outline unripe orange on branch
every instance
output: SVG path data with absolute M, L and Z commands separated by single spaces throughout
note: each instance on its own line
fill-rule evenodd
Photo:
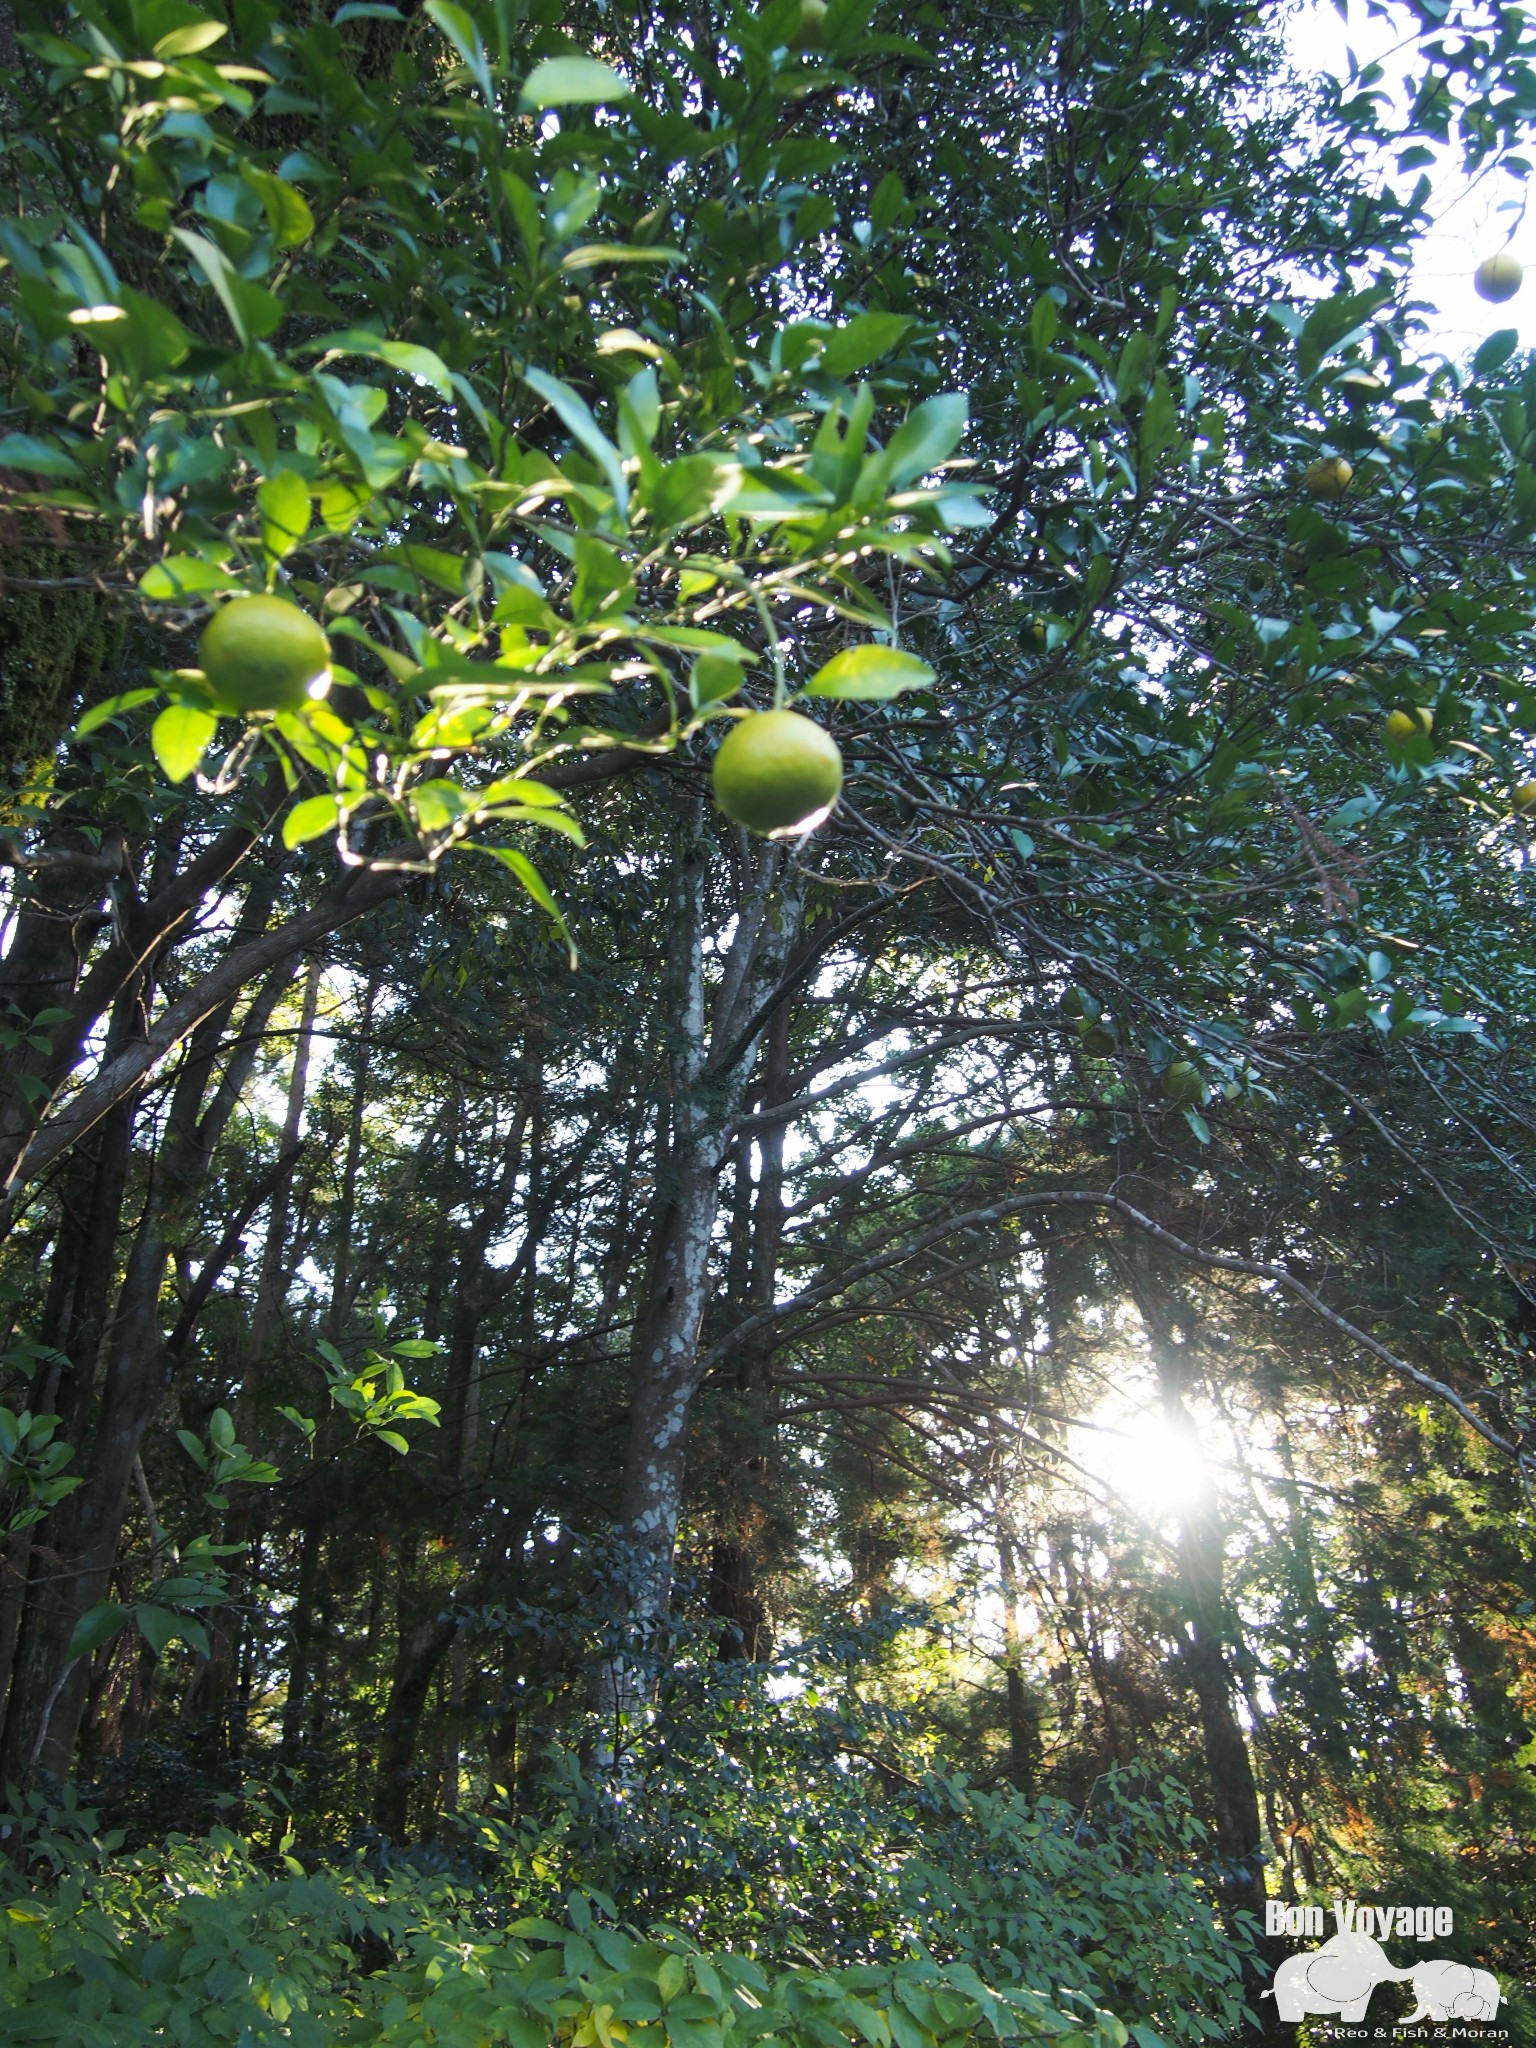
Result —
M 283 598 L 260 594 L 235 598 L 225 603 L 208 623 L 199 642 L 199 662 L 218 710 L 232 716 L 298 709 L 329 687 L 330 647 L 322 628 L 303 611 Z
M 1503 303 L 1517 294 L 1523 282 L 1523 266 L 1507 248 L 1487 258 L 1477 268 L 1474 274 L 1474 288 L 1481 297 L 1493 303 Z
M 1527 779 L 1516 785 L 1512 799 L 1515 810 L 1523 815 L 1536 809 L 1536 780 Z
M 712 772 L 713 799 L 726 816 L 759 836 L 788 836 L 807 831 L 822 821 L 835 802 L 842 786 L 843 764 L 837 744 L 820 725 L 793 710 L 783 708 L 750 714 L 732 726 L 715 754 Z
M 1385 732 L 1388 739 L 1397 744 L 1403 744 L 1423 733 L 1428 734 L 1433 728 L 1433 713 L 1427 707 L 1418 707 L 1413 711 L 1398 709 L 1391 712 L 1385 722 Z
M 1194 1103 L 1202 1099 L 1204 1092 L 1203 1078 L 1198 1067 L 1188 1060 L 1176 1060 L 1167 1069 L 1163 1076 L 1164 1091 L 1171 1101 L 1183 1105 Z
M 825 37 L 826 0 L 801 0 L 799 22 L 787 45 L 792 51 L 803 52 L 819 50 L 824 47 Z
M 1317 459 L 1306 468 L 1303 481 L 1307 494 L 1316 500 L 1333 501 L 1342 498 L 1349 488 L 1354 474 L 1352 466 L 1344 457 L 1332 456 Z

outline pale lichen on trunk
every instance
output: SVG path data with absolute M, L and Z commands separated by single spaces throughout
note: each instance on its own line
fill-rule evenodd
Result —
M 599 1690 L 599 1705 L 613 1720 L 613 1754 L 622 1752 L 622 1726 L 644 1712 L 651 1676 L 646 1646 L 666 1620 L 683 1495 L 689 1415 L 702 1375 L 700 1332 L 712 1282 L 711 1255 L 722 1182 L 777 988 L 802 920 L 803 886 L 777 845 L 755 849 L 734 906 L 734 927 L 712 996 L 708 984 L 704 852 L 696 822 L 687 826 L 676 867 L 668 942 L 669 1016 L 667 1175 L 655 1198 L 647 1294 L 635 1326 L 630 1355 L 630 1414 L 620 1521 L 628 1551 L 630 1648 L 611 1662 Z

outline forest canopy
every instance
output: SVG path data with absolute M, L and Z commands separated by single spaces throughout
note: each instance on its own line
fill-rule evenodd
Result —
M 1375 1897 L 1452 1909 L 1438 1953 L 1528 1989 L 1536 1671 L 1529 1496 L 1536 1379 L 1536 1027 L 1527 923 L 1536 796 L 1536 369 L 1499 307 L 1517 288 L 1536 28 L 1505 0 L 1396 6 L 1397 68 L 1305 69 L 1288 10 L 1217 0 L 767 0 L 399 0 L 0 0 L 0 1320 L 0 2009 L 33 2040 L 326 2040 L 725 2048 L 725 2043 L 1246 2040 L 1273 2030 L 1265 1906 Z M 1480 344 L 1449 356 L 1413 297 L 1412 265 L 1447 170 L 1493 191 Z

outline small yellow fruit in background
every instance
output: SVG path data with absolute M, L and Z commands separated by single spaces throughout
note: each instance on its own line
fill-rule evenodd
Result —
M 1203 1078 L 1198 1068 L 1188 1060 L 1177 1060 L 1170 1065 L 1163 1076 L 1163 1087 L 1170 1100 L 1179 1104 L 1191 1104 L 1202 1099 L 1204 1092 Z
M 1391 712 L 1385 722 L 1385 731 L 1388 739 L 1398 744 L 1403 744 L 1423 733 L 1432 731 L 1433 713 L 1426 708 L 1420 707 L 1412 712 L 1400 709 Z
M 1536 809 L 1536 780 L 1525 780 L 1517 785 L 1513 793 L 1513 803 L 1516 810 L 1523 814 Z
M 330 649 L 326 635 L 315 621 L 289 601 L 272 595 L 251 595 L 228 600 L 207 624 L 199 643 L 199 662 L 218 710 L 232 716 L 300 708 L 329 687 Z
M 788 836 L 807 831 L 820 823 L 837 799 L 843 780 L 842 757 L 835 741 L 821 726 L 797 712 L 784 708 L 749 714 L 733 725 L 716 752 L 711 776 L 715 803 L 725 815 L 759 836 Z
M 1339 500 L 1348 491 L 1354 473 L 1352 466 L 1343 456 L 1322 457 L 1309 464 L 1304 476 L 1304 487 L 1308 495 L 1319 500 Z
M 801 0 L 799 23 L 787 46 L 793 51 L 802 52 L 819 50 L 824 47 L 827 7 L 826 0 Z
M 1493 303 L 1503 303 L 1517 294 L 1523 282 L 1523 266 L 1507 248 L 1484 260 L 1474 272 L 1474 288 L 1481 297 Z

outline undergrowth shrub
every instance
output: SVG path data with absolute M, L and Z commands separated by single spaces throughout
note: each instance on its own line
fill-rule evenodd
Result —
M 654 1929 L 651 1939 L 601 1920 L 602 1903 L 571 1895 L 560 1923 L 535 1915 L 498 1920 L 486 1893 L 402 1868 L 379 1875 L 362 1866 L 307 1873 L 290 1856 L 276 1873 L 259 1867 L 240 1838 L 218 1829 L 207 1838 L 67 1872 L 47 1891 L 12 1892 L 0 1916 L 0 2036 L 10 2043 L 132 2048 L 173 2041 L 183 2048 L 327 2048 L 334 2042 L 413 2048 L 744 2048 L 755 2042 L 799 2048 L 963 2048 L 972 2041 L 1050 2043 L 1059 2048 L 1123 2048 L 1128 2033 L 1118 2020 L 1067 1992 L 1058 2001 L 1020 1984 L 988 1985 L 970 1964 L 920 1958 L 827 1971 L 699 1950 L 676 1930 Z

